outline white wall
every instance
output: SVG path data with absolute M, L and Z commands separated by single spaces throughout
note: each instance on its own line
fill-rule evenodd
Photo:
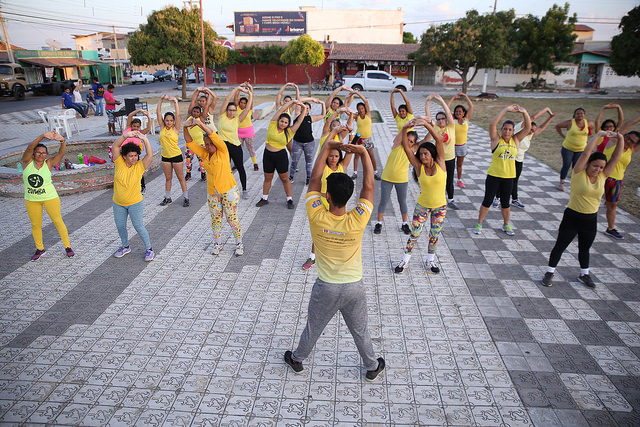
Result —
M 625 87 L 640 87 L 640 77 L 636 76 L 632 77 L 628 77 L 622 76 L 617 75 L 609 65 L 605 64 L 603 67 L 602 73 L 600 77 L 600 88 Z

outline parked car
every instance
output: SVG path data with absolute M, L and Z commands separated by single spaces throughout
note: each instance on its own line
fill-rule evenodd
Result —
M 146 71 L 137 71 L 132 74 L 131 81 L 132 84 L 139 83 L 153 82 L 154 80 L 154 76 L 148 72 Z
M 395 77 L 384 71 L 373 70 L 369 70 L 362 73 L 359 73 L 354 76 L 344 76 L 345 85 L 355 90 L 367 90 L 390 91 L 396 88 L 402 89 L 404 91 L 412 91 L 412 83 L 407 79 Z
M 187 81 L 190 82 L 194 82 L 196 81 L 195 72 L 191 71 L 193 72 L 189 72 L 187 76 Z M 200 69 L 198 73 L 199 75 L 199 81 L 202 82 L 204 81 L 204 74 Z
M 157 70 L 153 75 L 155 79 L 159 81 L 172 80 L 172 72 L 168 70 Z

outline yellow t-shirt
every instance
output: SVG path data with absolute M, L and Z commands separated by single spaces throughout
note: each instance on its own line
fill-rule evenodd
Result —
M 130 206 L 143 201 L 140 182 L 145 170 L 141 159 L 131 167 L 127 167 L 126 163 L 122 156 L 120 156 L 114 160 L 115 167 L 113 191 L 113 202 L 121 206 Z
M 614 170 L 611 174 L 610 177 L 617 180 L 623 180 L 625 171 L 632 158 L 632 149 L 626 149 L 623 153 Z M 610 160 L 614 151 L 615 151 L 616 145 L 614 145 L 606 149 L 602 152 L 606 155 L 607 161 L 611 161 Z
M 357 132 L 360 133 L 361 138 L 371 138 L 372 134 L 372 121 L 370 116 L 366 115 L 362 120 L 358 114 L 356 119 L 357 127 Z
M 507 144 L 501 137 L 498 144 L 498 145 L 492 154 L 492 159 L 487 174 L 499 178 L 515 178 L 515 158 L 517 154 L 517 148 L 512 137 Z
M 266 143 L 277 149 L 282 149 L 286 148 L 287 144 L 292 140 L 294 134 L 290 128 L 286 130 L 287 135 L 286 136 L 285 131 L 279 132 L 278 127 L 278 122 L 274 121 L 270 121 L 268 127 L 267 134 Z
M 190 135 L 194 142 L 202 147 L 204 147 L 204 142 L 202 129 L 198 126 L 194 126 L 190 128 L 188 128 L 188 131 Z M 187 121 L 193 117 L 190 116 L 187 120 Z
M 337 170 L 333 171 L 328 165 L 325 165 L 321 179 L 321 194 L 326 194 L 327 190 L 327 178 L 330 174 L 338 172 L 343 173 L 345 172 L 341 164 L 338 163 Z M 321 196 L 322 202 L 328 211 L 329 205 L 327 199 L 323 196 Z
M 318 276 L 323 282 L 340 284 L 360 281 L 362 277 L 361 242 L 363 233 L 369 221 L 373 207 L 370 201 L 360 198 L 356 207 L 344 215 L 336 216 L 329 212 L 322 203 L 319 192 L 309 192 L 306 196 L 306 205 L 311 234 L 315 246 L 316 256 L 316 264 L 318 268 Z
M 197 155 L 202 159 L 202 165 L 207 172 L 207 192 L 210 194 L 220 193 L 219 194 L 225 193 L 237 185 L 231 170 L 230 160 L 227 146 L 223 140 L 216 134 L 212 133 L 209 137 L 217 149 L 212 155 L 204 148 L 192 143 L 187 143 L 187 146 Z
M 602 173 L 598 174 L 595 183 L 591 183 L 587 175 L 585 170 L 573 174 L 571 182 L 570 200 L 567 207 L 577 212 L 585 214 L 592 214 L 598 211 L 601 199 L 604 193 L 604 185 L 607 177 Z
M 329 108 L 326 113 L 324 117 L 324 122 L 326 122 L 335 112 L 336 111 L 331 108 Z M 339 115 L 335 117 L 339 119 L 340 118 Z
M 239 128 L 246 128 L 252 126 L 252 110 L 250 109 L 246 116 L 244 120 L 239 123 Z M 242 114 L 244 110 L 238 107 L 237 110 L 238 117 Z
M 568 150 L 575 152 L 579 152 L 584 151 L 588 141 L 589 131 L 588 122 L 585 120 L 584 128 L 580 129 L 576 124 L 575 119 L 571 119 L 571 127 L 567 130 L 565 138 L 563 142 L 562 146 Z
M 219 118 L 218 127 L 218 133 L 221 139 L 232 144 L 232 145 L 239 146 L 241 145 L 238 135 L 239 121 L 239 116 L 237 112 L 233 119 L 228 118 L 227 114 L 223 113 Z
M 434 130 L 441 135 L 444 147 L 444 160 L 446 161 L 455 159 L 455 154 L 456 134 L 455 125 L 451 124 L 447 124 L 444 128 L 437 125 L 434 125 Z
M 321 137 L 319 143 L 318 149 L 316 154 L 317 154 L 322 150 L 327 137 L 328 137 L 328 133 L 327 135 Z M 340 134 L 336 134 L 332 140 L 332 141 L 339 142 L 341 141 L 339 135 Z
M 394 118 L 395 120 L 397 125 L 398 131 L 401 131 L 404 125 L 409 121 L 414 119 L 414 115 L 410 113 L 407 113 L 407 115 L 403 120 L 398 113 Z M 407 131 L 409 131 L 414 130 L 413 126 L 412 128 L 408 128 Z
M 456 119 L 455 124 L 455 145 L 461 146 L 467 144 L 469 122 L 465 119 L 461 125 Z
M 173 127 L 168 129 L 165 127 L 160 131 L 159 138 L 161 146 L 161 156 L 167 158 L 171 158 L 176 157 L 182 155 L 182 152 L 178 145 L 179 136 Z
M 403 183 L 408 182 L 408 172 L 410 163 L 402 145 L 392 149 L 390 154 L 384 167 L 381 179 L 393 183 Z
M 417 199 L 417 203 L 427 208 L 431 209 L 440 207 L 446 204 L 445 190 L 446 186 L 446 171 L 442 170 L 436 162 L 436 173 L 431 176 L 427 175 L 424 165 L 421 166 L 422 169 L 418 179 L 421 191 Z

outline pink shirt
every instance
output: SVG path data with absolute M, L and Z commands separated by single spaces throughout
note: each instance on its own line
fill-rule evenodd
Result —
M 115 101 L 114 97 L 112 93 L 108 91 L 105 91 L 104 96 L 105 102 L 106 100 L 106 105 L 105 109 L 108 110 L 115 110 L 116 108 Z M 114 104 L 110 104 L 110 102 L 112 103 Z

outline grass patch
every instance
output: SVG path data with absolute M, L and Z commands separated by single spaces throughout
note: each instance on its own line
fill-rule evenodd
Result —
M 540 98 L 536 99 L 503 97 L 494 102 L 476 102 L 472 122 L 487 130 L 491 121 L 499 111 L 507 105 L 516 103 L 524 107 L 532 115 L 547 106 L 551 108 L 555 115 L 547 129 L 533 141 L 526 155 L 532 155 L 558 172 L 562 163 L 560 152 L 563 139 L 555 130 L 555 125 L 572 117 L 573 111 L 578 107 L 583 107 L 586 111 L 588 120 L 594 121 L 602 106 L 608 103 L 619 103 L 623 109 L 626 120 L 630 120 L 640 115 L 640 104 L 637 99 L 594 99 L 584 98 L 578 99 L 548 98 Z M 637 190 L 640 185 L 640 164 L 639 155 L 635 154 L 625 173 L 620 200 L 618 206 L 637 217 L 640 217 L 640 197 L 638 197 Z M 617 120 L 616 110 L 606 110 L 603 120 L 609 118 Z M 521 116 L 508 113 L 504 118 L 520 120 Z M 489 139 L 485 141 L 476 141 L 480 144 L 485 144 L 489 147 Z M 640 124 L 635 126 L 635 130 L 640 130 Z M 543 121 L 544 117 L 537 121 Z
M 383 120 L 381 115 L 379 111 L 375 110 L 373 110 L 372 109 L 371 114 L 372 123 L 383 123 Z

